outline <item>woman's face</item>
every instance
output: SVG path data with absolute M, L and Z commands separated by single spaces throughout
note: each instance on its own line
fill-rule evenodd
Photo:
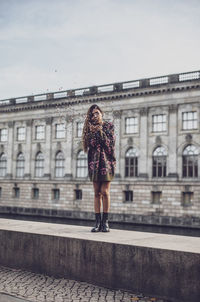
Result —
M 97 109 L 93 109 L 91 118 L 91 122 L 95 124 L 101 124 L 102 122 L 102 113 Z

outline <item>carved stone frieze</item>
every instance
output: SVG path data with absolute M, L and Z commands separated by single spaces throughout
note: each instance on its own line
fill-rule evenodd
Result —
M 57 142 L 56 146 L 57 148 L 57 150 L 61 150 L 62 146 L 61 148 L 61 142 Z
M 156 136 L 155 141 L 157 145 L 158 145 L 162 144 L 162 140 L 160 136 Z
M 113 114 L 114 118 L 121 118 L 122 112 L 122 110 L 115 110 L 117 111 L 113 111 Z
M 169 112 L 172 113 L 177 111 L 177 105 L 176 104 L 172 104 L 170 105 L 169 106 Z
M 127 144 L 130 146 L 134 145 L 133 144 L 133 138 L 131 137 L 129 137 L 127 141 Z
M 31 127 L 33 123 L 33 120 L 31 119 L 26 121 L 26 126 Z
M 45 119 L 46 125 L 51 125 L 52 124 L 53 118 L 52 117 L 48 117 Z
M 148 107 L 144 107 L 140 109 L 140 115 L 143 116 L 147 116 L 148 112 Z
M 8 127 L 11 128 L 14 126 L 14 121 L 9 121 L 8 123 Z
M 191 143 L 192 141 L 192 135 L 191 134 L 187 134 L 185 137 L 185 139 L 187 143 Z
M 22 144 L 18 144 L 18 152 L 22 152 Z
M 37 152 L 41 151 L 41 144 L 39 143 L 37 143 Z

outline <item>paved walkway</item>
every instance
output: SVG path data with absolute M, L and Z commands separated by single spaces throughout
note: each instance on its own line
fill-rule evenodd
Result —
M 153 298 L 146 297 L 142 295 L 137 295 L 126 291 L 116 290 L 112 290 L 96 286 L 83 282 L 79 282 L 66 279 L 58 279 L 25 271 L 1 267 L 0 268 L 0 302 L 71 302 L 120 302 L 130 302 L 134 301 L 143 302 L 168 302 L 161 299 L 151 297 Z

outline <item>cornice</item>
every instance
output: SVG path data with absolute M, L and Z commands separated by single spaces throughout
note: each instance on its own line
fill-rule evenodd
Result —
M 37 101 L 29 101 L 25 103 L 13 104 L 14 103 L 4 105 L 0 104 L 0 112 L 5 113 L 25 111 L 35 110 L 46 109 L 54 108 L 59 106 L 68 107 L 75 106 L 80 104 L 84 104 L 102 102 L 115 100 L 128 99 L 142 97 L 165 94 L 176 93 L 187 91 L 196 90 L 200 89 L 200 80 L 197 84 L 191 83 L 182 83 L 182 85 L 177 85 L 171 84 L 164 85 L 157 87 L 143 88 L 131 89 L 125 92 L 114 91 L 112 92 L 105 92 L 102 94 L 96 95 L 90 96 L 92 95 L 86 96 L 72 96 L 68 97 L 56 98 L 56 99 L 48 97 L 47 100 Z

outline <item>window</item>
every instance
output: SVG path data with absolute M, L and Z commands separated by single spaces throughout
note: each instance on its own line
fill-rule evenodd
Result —
M 166 159 L 167 153 L 164 147 L 158 147 L 154 150 L 153 155 L 153 171 L 152 176 L 155 177 L 166 177 Z
M 44 132 L 45 129 L 43 125 L 38 125 L 40 126 L 36 126 L 35 129 L 35 138 L 36 140 L 40 140 L 45 138 L 45 130 Z
M 185 207 L 190 206 L 192 205 L 193 196 L 193 192 L 182 192 L 182 206 L 187 206 Z
M 17 156 L 16 169 L 16 177 L 23 177 L 24 175 L 25 163 L 25 159 L 23 153 L 19 153 L 18 158 Z
M 22 141 L 25 140 L 25 127 L 20 127 L 18 128 L 17 129 L 17 139 L 18 141 Z
M 125 132 L 126 134 L 137 133 L 138 131 L 138 118 L 136 117 L 129 117 L 131 118 L 126 118 L 125 121 Z
M 42 153 L 43 152 L 38 152 L 36 156 L 35 163 L 35 177 L 43 177 L 44 173 L 44 157 Z
M 125 159 L 125 177 L 137 177 L 138 175 L 138 153 L 136 149 L 135 148 L 131 148 L 126 152 Z
M 78 189 L 76 189 L 75 192 L 75 200 L 82 200 L 82 190 Z
M 64 175 L 64 157 L 62 152 L 60 151 L 56 154 L 55 163 L 55 177 L 63 177 Z
M 152 118 L 152 128 L 153 132 L 161 132 L 166 131 L 166 114 L 162 114 L 158 115 L 153 115 Z
M 127 190 L 125 191 L 124 192 L 124 201 L 127 202 L 132 202 L 133 200 L 133 191 Z
M 193 178 L 198 177 L 198 155 L 199 153 L 197 148 L 193 145 L 189 145 L 184 149 L 183 154 L 182 160 L 183 168 L 183 177 L 191 177 Z
M 32 198 L 34 199 L 38 199 L 39 197 L 39 189 L 37 188 L 33 188 L 32 191 Z
M 13 194 L 14 198 L 19 198 L 20 196 L 20 188 L 16 187 L 14 187 L 13 190 Z
M 82 122 L 77 122 L 77 137 L 81 137 L 82 135 L 83 127 L 84 123 Z
M 3 152 L 0 157 L 0 177 L 4 177 L 6 175 L 7 169 L 7 158 L 5 154 Z
M 2 142 L 6 142 L 8 138 L 8 130 L 6 129 L 0 129 L 0 141 Z
M 76 176 L 77 177 L 87 177 L 88 173 L 87 158 L 87 156 L 82 150 L 78 152 L 77 159 Z
M 52 196 L 53 200 L 59 200 L 60 198 L 60 190 L 58 189 L 53 189 L 52 192 Z
M 161 191 L 153 191 L 151 192 L 152 196 L 152 203 L 155 204 L 160 204 L 161 203 L 162 193 Z
M 185 130 L 197 129 L 197 112 L 186 112 L 182 113 L 182 129 Z
M 56 124 L 56 133 L 55 137 L 58 139 L 61 138 L 65 138 L 65 124 L 63 123 L 59 124 Z

